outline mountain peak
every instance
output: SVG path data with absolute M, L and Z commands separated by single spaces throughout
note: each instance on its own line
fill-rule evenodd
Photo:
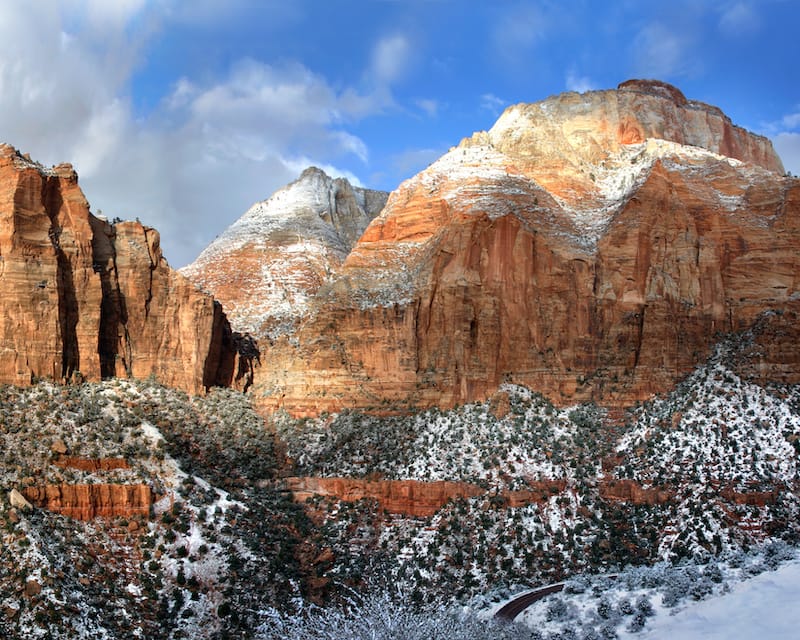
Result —
M 573 92 L 563 93 L 535 103 L 522 103 L 508 107 L 488 133 L 489 142 L 498 150 L 518 160 L 528 160 L 533 172 L 547 174 L 554 171 L 563 174 L 565 167 L 574 173 L 589 164 L 598 165 L 615 155 L 625 146 L 644 142 L 650 139 L 660 139 L 691 147 L 695 147 L 782 174 L 783 166 L 768 139 L 735 125 L 718 107 L 687 99 L 679 89 L 667 83 L 656 80 L 629 80 L 620 84 L 617 89 L 593 91 L 580 94 Z
M 627 91 L 665 98 L 674 102 L 680 106 L 685 106 L 689 102 L 683 93 L 676 87 L 668 83 L 659 80 L 651 79 L 631 79 L 618 84 L 617 91 Z
M 332 178 L 322 169 L 316 166 L 312 165 L 304 169 L 300 175 L 296 182 L 302 181 L 310 179 L 325 179 L 332 180 Z
M 307 302 L 336 270 L 371 221 L 383 209 L 388 193 L 353 186 L 346 178 L 333 178 L 320 168 L 311 165 L 293 182 L 277 191 L 266 200 L 258 202 L 202 252 L 195 262 L 180 271 L 203 289 L 211 291 L 231 313 L 230 318 L 234 329 L 273 336 L 291 331 L 298 317 L 305 312 Z M 259 292 L 257 302 L 242 303 L 242 298 L 251 295 L 253 291 Z

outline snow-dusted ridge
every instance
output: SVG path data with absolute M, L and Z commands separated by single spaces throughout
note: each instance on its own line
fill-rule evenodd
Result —
M 314 245 L 339 253 L 340 260 L 349 251 L 347 230 L 342 228 L 337 219 L 337 198 L 342 194 L 352 195 L 363 219 L 355 221 L 357 225 L 365 226 L 376 212 L 374 200 L 384 199 L 380 192 L 352 186 L 345 178 L 332 178 L 316 167 L 310 167 L 304 171 L 297 180 L 277 191 L 268 199 L 256 203 L 202 252 L 196 261 L 181 271 L 188 276 L 195 274 L 201 266 L 251 243 L 257 246 L 276 244 L 287 246 L 288 252 L 307 251 Z
M 308 312 L 310 301 L 321 286 L 330 280 L 368 224 L 384 205 L 388 194 L 353 186 L 344 178 L 332 178 L 319 169 L 311 166 L 294 182 L 279 190 L 268 199 L 257 203 L 204 250 L 195 262 L 181 270 L 184 275 L 222 301 L 234 330 L 273 338 L 293 331 L 299 319 Z

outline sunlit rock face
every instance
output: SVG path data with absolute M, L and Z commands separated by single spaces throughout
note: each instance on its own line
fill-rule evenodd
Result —
M 330 177 L 321 170 L 311 166 L 294 182 L 264 201 L 257 203 L 201 253 L 195 262 L 181 272 L 221 302 L 236 331 L 262 337 L 273 338 L 296 330 L 298 320 L 310 311 L 311 301 L 320 288 L 330 280 L 372 219 L 381 211 L 388 197 L 388 193 L 354 187 L 346 179 Z
M 736 127 L 718 108 L 689 100 L 676 88 L 656 81 L 629 81 L 614 90 L 563 94 L 538 103 L 510 106 L 489 131 L 476 133 L 395 190 L 341 264 L 293 312 L 290 330 L 261 345 L 269 363 L 258 370 L 254 393 L 265 410 L 281 407 L 300 415 L 355 406 L 380 412 L 429 405 L 449 406 L 490 396 L 504 380 L 535 388 L 560 404 L 592 400 L 608 406 L 625 406 L 667 389 L 708 355 L 720 332 L 742 331 L 770 313 L 772 330 L 788 348 L 765 348 L 752 356 L 751 371 L 762 379 L 797 381 L 800 377 L 795 341 L 797 304 L 799 181 L 786 177 L 769 140 Z M 240 305 L 249 305 L 268 294 L 253 287 Z
M 86 521 L 99 517 L 106 518 L 124 517 L 128 518 L 138 516 L 149 517 L 153 501 L 152 489 L 148 486 L 143 484 L 130 485 L 126 484 L 82 484 L 72 485 L 66 484 L 52 485 L 28 487 L 24 490 L 24 496 L 36 506 L 76 519 Z
M 36 377 L 63 380 L 78 376 L 89 379 L 114 376 L 154 377 L 166 384 L 196 393 L 213 384 L 229 384 L 234 365 L 230 329 L 218 303 L 170 268 L 161 253 L 158 232 L 137 222 L 110 223 L 91 214 L 75 172 L 69 164 L 48 169 L 28 159 L 6 144 L 0 147 L 0 357 L 0 382 L 29 385 Z

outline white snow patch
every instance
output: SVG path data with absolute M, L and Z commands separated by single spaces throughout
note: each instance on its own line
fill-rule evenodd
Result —
M 751 640 L 755 638 L 796 638 L 800 629 L 800 608 L 796 606 L 800 599 L 800 563 L 793 562 L 777 569 L 733 586 L 731 592 L 703 601 L 689 604 L 671 616 L 659 615 L 650 621 L 643 632 L 636 634 L 620 631 L 620 639 L 660 640 L 666 638 L 673 640 Z

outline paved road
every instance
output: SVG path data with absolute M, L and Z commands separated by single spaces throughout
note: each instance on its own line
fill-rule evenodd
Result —
M 565 583 L 562 582 L 537 589 L 523 594 L 510 601 L 496 612 L 494 618 L 500 620 L 510 622 L 514 620 L 522 611 L 532 604 L 551 594 L 563 591 Z

